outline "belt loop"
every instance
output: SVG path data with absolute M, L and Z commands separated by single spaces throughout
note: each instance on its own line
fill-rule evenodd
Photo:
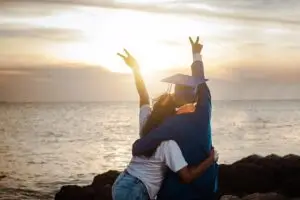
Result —
M 135 177 L 135 184 L 139 184 L 140 182 L 140 180 L 139 179 Z

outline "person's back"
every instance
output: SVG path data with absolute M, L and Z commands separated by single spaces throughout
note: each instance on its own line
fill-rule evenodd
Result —
M 184 199 L 191 200 L 195 199 L 208 200 L 212 199 L 214 197 L 215 189 L 216 174 L 215 172 L 217 165 L 212 165 L 204 174 L 189 184 L 182 183 L 178 174 L 171 172 L 173 171 L 168 170 L 164 181 L 158 194 L 158 199 L 165 200 L 167 199 L 180 200 Z M 170 120 L 175 126 L 179 136 L 175 140 L 179 145 L 184 157 L 189 165 L 196 165 L 200 162 L 206 159 L 211 148 L 211 139 L 209 134 L 196 132 L 198 129 L 199 124 L 195 122 L 191 123 L 191 114 L 185 114 L 183 115 L 177 116 Z M 177 126 L 174 124 L 181 124 L 182 124 Z M 201 137 L 198 136 L 202 133 Z

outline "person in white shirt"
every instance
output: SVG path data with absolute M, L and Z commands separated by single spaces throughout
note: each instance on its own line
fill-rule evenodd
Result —
M 113 200 L 151 200 L 155 199 L 158 192 L 163 181 L 165 172 L 167 168 L 179 174 L 184 183 L 189 183 L 193 180 L 198 177 L 210 166 L 218 159 L 218 155 L 213 148 L 208 158 L 197 166 L 190 167 L 185 160 L 179 147 L 175 141 L 170 140 L 168 141 L 162 142 L 153 155 L 150 157 L 141 156 L 132 158 L 127 168 L 119 176 L 116 180 L 112 188 L 112 196 Z M 193 105 L 185 105 L 177 109 L 173 96 L 170 94 L 164 94 L 159 97 L 154 104 L 152 109 L 150 106 L 149 96 L 142 77 L 139 70 L 139 67 L 136 61 L 128 51 L 124 49 L 126 56 L 119 54 L 118 55 L 122 57 L 127 65 L 132 69 L 134 76 L 137 89 L 140 99 L 140 111 L 139 115 L 140 129 L 140 137 L 142 137 L 157 127 L 167 118 L 175 114 L 182 114 L 188 112 L 193 112 L 194 108 Z M 194 59 L 198 59 L 194 55 Z

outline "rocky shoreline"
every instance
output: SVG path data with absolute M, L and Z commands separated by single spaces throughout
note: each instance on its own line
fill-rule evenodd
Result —
M 240 199 L 247 200 L 273 200 L 300 199 L 300 156 L 290 154 L 282 157 L 273 154 L 265 157 L 257 155 L 252 155 L 244 158 L 230 165 L 221 164 L 219 174 L 219 199 L 226 200 L 236 200 Z M 116 171 L 108 171 L 108 172 L 95 176 L 91 185 L 83 186 L 83 187 L 72 185 L 63 186 L 55 196 L 55 200 L 93 200 L 97 199 L 106 200 L 111 200 L 111 187 L 114 181 L 120 172 Z

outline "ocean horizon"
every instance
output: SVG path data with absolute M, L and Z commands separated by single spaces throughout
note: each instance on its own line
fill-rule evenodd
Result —
M 116 100 L 90 101 L 1 101 L 0 99 L 0 104 L 28 104 L 26 103 L 35 104 L 49 104 L 53 103 L 57 104 L 64 103 L 70 103 L 74 104 L 79 103 L 137 103 L 140 101 L 136 100 Z M 300 101 L 300 99 L 296 98 L 285 98 L 287 99 L 281 98 L 283 99 L 277 98 L 269 98 L 271 99 L 265 98 L 267 99 L 213 99 L 212 102 L 226 102 L 235 101 L 239 102 L 240 101 L 246 101 L 244 102 L 251 101 Z

